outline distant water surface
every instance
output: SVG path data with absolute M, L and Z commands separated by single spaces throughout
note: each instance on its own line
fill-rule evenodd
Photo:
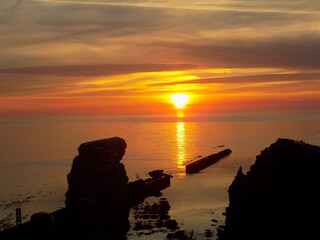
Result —
M 123 121 L 117 122 L 101 118 L 97 120 L 54 121 L 32 121 L 0 122 L 0 229 L 14 223 L 15 218 L 14 214 L 15 208 L 21 207 L 24 220 L 28 220 L 31 214 L 38 211 L 53 211 L 64 206 L 64 195 L 67 189 L 66 176 L 70 170 L 73 158 L 77 155 L 77 148 L 83 142 L 116 136 L 124 138 L 128 145 L 123 159 L 130 181 L 140 178 L 146 178 L 149 171 L 156 169 L 162 169 L 173 175 L 171 187 L 163 191 L 163 197 L 167 198 L 171 207 L 169 214 L 171 218 L 176 220 L 180 227 L 189 231 L 193 230 L 199 239 L 207 239 L 206 232 L 211 231 L 211 239 L 216 239 L 216 226 L 223 224 L 224 218 L 223 212 L 228 203 L 228 196 L 227 191 L 240 165 L 247 171 L 261 150 L 276 141 L 278 137 L 291 138 L 320 146 L 320 120 L 296 121 L 244 122 L 159 122 L 141 121 L 129 122 Z M 222 145 L 233 150 L 230 156 L 209 167 L 198 174 L 185 175 L 185 162 L 193 160 L 220 150 Z M 131 230 L 128 234 L 128 239 L 138 239 L 138 232 Z M 162 239 L 167 233 L 154 233 L 153 239 Z M 139 239 L 151 239 L 148 232 L 140 233 Z M 135 223 L 131 218 L 132 229 Z M 153 201 L 152 197 L 146 201 Z

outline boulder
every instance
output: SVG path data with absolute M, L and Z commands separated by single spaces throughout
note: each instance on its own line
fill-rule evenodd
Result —
M 127 205 L 127 189 L 128 179 L 124 165 L 120 162 L 125 152 L 126 147 L 126 143 L 124 139 L 117 137 L 113 138 L 98 140 L 81 144 L 78 149 L 79 155 L 74 158 L 71 170 L 67 177 L 68 183 L 68 190 L 66 194 L 66 199 L 65 203 L 67 209 L 76 213 L 85 220 L 93 221 L 93 224 L 102 219 L 109 218 L 115 218 L 122 214 L 127 215 L 128 210 Z

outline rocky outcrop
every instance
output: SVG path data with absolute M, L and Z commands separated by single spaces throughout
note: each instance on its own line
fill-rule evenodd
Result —
M 125 152 L 126 147 L 126 143 L 124 139 L 117 137 L 112 138 L 99 140 L 81 144 L 78 149 L 79 155 L 75 157 L 71 170 L 67 177 L 69 187 L 66 196 L 65 204 L 67 209 L 78 214 L 80 218 L 93 224 L 96 225 L 96 221 L 101 221 L 101 219 L 111 218 L 114 219 L 124 214 L 126 220 L 128 215 L 127 200 L 127 189 L 128 179 L 124 165 L 120 162 Z
M 146 197 L 151 196 L 159 196 L 161 195 L 160 191 L 170 186 L 170 179 L 172 176 L 163 172 L 163 170 L 155 170 L 150 172 L 149 173 L 149 174 L 151 178 L 148 178 L 144 180 L 140 179 L 135 181 L 128 184 L 128 203 L 130 208 L 139 203 L 143 202 Z
M 18 226 L 6 229 L 0 233 L 0 239 L 35 239 L 39 236 L 42 240 L 50 238 L 42 238 L 45 234 L 52 235 L 52 239 L 88 239 L 123 240 L 127 239 L 126 235 L 129 229 L 129 212 L 130 208 L 144 201 L 145 198 L 152 195 L 161 195 L 160 191 L 170 186 L 170 178 L 173 176 L 163 173 L 163 170 L 154 170 L 149 173 L 151 178 L 142 179 L 129 183 L 124 165 L 120 162 L 125 153 L 126 143 L 124 139 L 117 137 L 99 140 L 81 144 L 78 149 L 79 155 L 74 158 L 71 170 L 67 177 L 69 186 L 66 195 L 66 208 L 60 209 L 50 214 L 45 213 L 35 214 L 32 221 L 27 222 Z M 52 216 L 52 225 L 45 223 L 47 216 Z
M 260 153 L 256 158 L 256 162 L 251 167 L 247 174 L 243 174 L 241 167 L 229 189 L 229 194 L 230 202 L 226 212 L 226 223 L 225 230 L 221 232 L 219 239 L 228 240 L 235 240 L 250 239 L 254 240 L 271 239 L 312 239 L 319 238 L 318 227 L 319 223 L 320 205 L 320 147 L 288 139 L 279 139 L 274 143 Z

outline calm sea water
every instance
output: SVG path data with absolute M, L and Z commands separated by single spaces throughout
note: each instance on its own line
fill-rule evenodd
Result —
M 24 221 L 28 220 L 31 214 L 38 211 L 45 211 L 50 212 L 64 207 L 65 193 L 67 189 L 66 176 L 70 170 L 73 158 L 77 155 L 77 148 L 83 142 L 116 136 L 124 138 L 128 145 L 123 161 L 128 175 L 131 181 L 137 178 L 146 178 L 149 171 L 156 169 L 162 169 L 173 175 L 170 188 L 165 189 L 162 196 L 168 199 L 171 208 L 169 213 L 172 219 L 176 220 L 180 227 L 189 231 L 193 230 L 199 239 L 206 239 L 206 234 L 209 230 L 214 234 L 210 239 L 215 239 L 216 225 L 224 224 L 224 217 L 223 213 L 228 203 L 228 196 L 227 191 L 240 165 L 246 171 L 255 160 L 255 156 L 280 137 L 291 138 L 320 146 L 320 120 L 298 121 L 242 122 L 145 122 L 141 121 L 129 122 L 124 121 L 116 122 L 100 118 L 88 120 L 37 120 L 9 122 L 5 121 L 0 123 L 0 228 L 6 227 L 15 222 L 15 208 L 21 207 Z M 233 151 L 230 156 L 207 168 L 198 174 L 185 175 L 185 162 L 210 154 L 219 150 L 218 145 L 224 145 Z M 167 233 L 154 233 L 154 235 L 142 235 L 131 229 L 128 234 L 128 239 L 147 239 L 162 239 Z M 153 198 L 147 198 L 148 202 L 157 201 Z M 131 219 L 133 227 L 135 221 Z

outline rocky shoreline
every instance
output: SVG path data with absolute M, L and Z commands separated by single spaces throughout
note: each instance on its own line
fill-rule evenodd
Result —
M 1 239 L 114 239 L 124 240 L 129 229 L 129 222 L 128 218 L 130 208 L 142 202 L 147 196 L 160 195 L 160 191 L 170 186 L 170 181 L 171 175 L 163 173 L 163 170 L 155 170 L 150 172 L 150 177 L 144 180 L 140 179 L 136 181 L 129 183 L 124 165 L 120 162 L 125 154 L 126 144 L 124 139 L 117 137 L 98 140 L 81 144 L 78 149 L 79 155 L 74 158 L 71 170 L 67 177 L 68 183 L 68 189 L 66 193 L 65 208 L 56 211 L 51 213 L 36 213 L 32 215 L 30 221 L 5 230 L 0 233 Z
M 137 235 L 149 235 L 159 233 L 166 233 L 166 239 L 194 240 L 199 238 L 189 229 L 180 229 L 178 222 L 169 215 L 170 204 L 166 198 L 160 197 L 160 191 L 170 186 L 170 175 L 166 174 L 161 170 L 150 171 L 148 179 L 129 182 L 124 166 L 120 161 L 125 153 L 126 145 L 125 140 L 115 137 L 81 144 L 79 148 L 79 155 L 75 157 L 71 170 L 67 177 L 69 186 L 66 195 L 65 208 L 51 213 L 37 213 L 32 216 L 30 221 L 5 230 L 0 233 L 0 239 L 110 239 L 125 240 L 130 227 L 129 222 L 129 212 L 132 208 L 133 219 L 132 226 Z M 241 167 L 228 190 L 229 196 L 229 205 L 226 209 L 226 218 L 225 225 L 218 225 L 218 240 L 237 240 L 248 239 L 253 240 L 276 239 L 312 239 L 318 235 L 317 230 L 318 222 L 317 218 L 320 213 L 320 188 L 319 184 L 320 168 L 320 147 L 311 145 L 300 141 L 279 138 L 277 141 L 262 151 L 248 172 L 244 174 Z M 144 199 L 149 196 L 159 196 L 153 204 L 145 203 Z M 204 235 L 206 239 L 215 239 L 214 233 L 208 228 Z M 217 221 L 212 219 L 213 227 Z
M 229 188 L 229 206 L 226 210 L 226 225 L 220 232 L 219 240 L 235 240 L 250 239 L 254 240 L 271 239 L 314 239 L 319 235 L 318 231 L 320 208 L 320 147 L 311 145 L 300 141 L 296 141 L 289 139 L 279 139 L 264 150 L 256 157 L 256 161 L 245 175 L 240 167 L 236 176 Z

